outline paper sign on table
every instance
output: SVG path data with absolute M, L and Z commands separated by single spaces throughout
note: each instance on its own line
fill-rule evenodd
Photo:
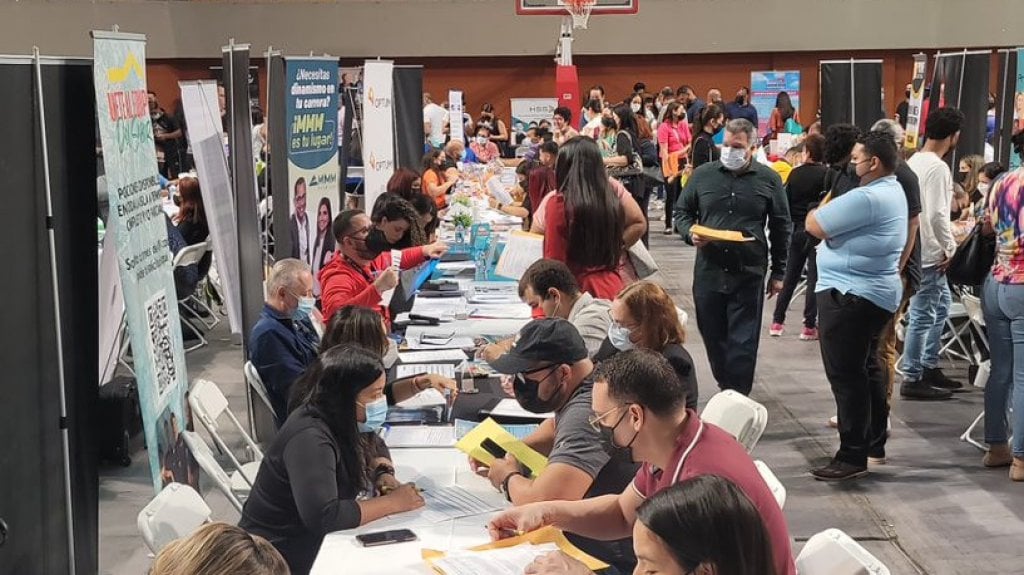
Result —
M 712 240 L 736 242 L 747 242 L 756 240 L 752 237 L 745 237 L 741 232 L 735 231 L 714 229 L 697 224 L 691 227 L 691 233 L 700 235 L 701 237 Z
M 534 477 L 538 476 L 547 465 L 547 458 L 527 445 L 503 428 L 493 419 L 487 418 L 455 444 L 457 448 L 487 466 L 494 462 L 495 457 L 480 446 L 484 440 L 490 439 L 506 451 L 511 454 L 521 463 L 531 470 Z
M 513 231 L 509 236 L 505 247 L 494 270 L 496 275 L 519 280 L 531 264 L 543 258 L 543 248 L 544 236 L 521 231 Z
M 449 553 L 425 548 L 421 551 L 422 557 L 439 573 L 446 575 L 459 575 L 463 573 L 488 573 L 492 575 L 502 575 L 506 572 L 497 567 L 495 560 L 506 562 L 510 560 L 515 563 L 512 567 L 514 575 L 519 575 L 532 560 L 538 555 L 557 550 L 581 562 L 593 572 L 608 568 L 607 564 L 583 552 L 569 542 L 561 531 L 549 526 L 523 535 L 470 548 L 469 550 Z M 516 549 L 523 554 L 531 555 L 524 565 L 518 567 L 519 553 L 513 553 L 509 556 L 496 556 L 490 561 L 485 553 L 503 551 L 508 552 Z M 465 557 L 476 557 L 477 561 L 466 564 Z M 449 558 L 458 558 L 463 560 L 455 562 L 445 561 Z M 444 567 L 451 565 L 450 571 Z

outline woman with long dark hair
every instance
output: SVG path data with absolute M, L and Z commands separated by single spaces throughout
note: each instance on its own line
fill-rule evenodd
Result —
M 477 126 L 484 125 L 489 125 L 489 140 L 494 143 L 499 149 L 503 151 L 507 150 L 509 143 L 509 133 L 506 124 L 497 116 L 493 105 L 489 103 L 485 103 L 482 107 L 480 116 L 476 124 Z
M 747 496 L 729 480 L 713 475 L 700 475 L 678 483 L 658 493 L 638 507 L 633 532 L 634 546 L 638 559 L 637 573 L 657 572 L 668 575 L 706 573 L 717 575 L 776 575 L 771 542 L 758 510 Z
M 578 136 L 567 141 L 559 150 L 555 168 L 558 191 L 551 196 L 545 207 L 546 231 L 544 241 L 544 257 L 561 261 L 571 269 L 581 289 L 598 298 L 613 299 L 622 287 L 618 266 L 624 250 L 623 243 L 624 214 L 622 205 L 611 188 L 598 147 L 592 139 Z
M 320 269 L 326 265 L 334 255 L 336 241 L 331 228 L 333 220 L 332 206 L 329 198 L 325 196 L 319 201 L 317 212 L 317 219 L 316 238 L 314 243 L 312 269 L 313 279 L 318 278 Z M 315 295 L 319 295 L 319 281 L 314 281 L 314 287 Z
M 720 150 L 714 142 L 714 137 L 724 126 L 726 121 L 723 108 L 717 104 L 712 103 L 707 106 L 698 117 L 693 127 L 693 141 L 690 156 L 690 166 L 694 169 L 706 163 L 718 161 L 720 157 Z
M 396 194 L 411 202 L 416 196 L 421 195 L 421 176 L 416 172 L 407 168 L 399 168 L 392 176 L 389 180 L 386 187 L 386 192 Z
M 456 183 L 457 179 L 446 175 L 444 167 L 445 163 L 444 153 L 440 150 L 431 150 L 425 154 L 422 160 L 421 186 L 422 192 L 433 199 L 438 209 L 444 209 L 447 205 L 447 194 L 452 186 Z
M 405 249 L 410 247 L 421 246 L 427 243 L 419 218 L 419 214 L 408 201 L 396 194 L 385 193 L 378 197 L 373 207 L 370 217 L 375 227 L 383 231 L 391 249 Z
M 784 91 L 780 91 L 777 96 L 776 101 L 769 120 L 769 125 L 770 135 L 774 138 L 777 134 L 786 132 L 786 125 L 788 120 L 792 119 L 796 124 L 800 125 L 799 113 L 792 104 L 789 94 Z
M 205 241 L 209 235 L 209 229 L 198 179 L 191 177 L 180 178 L 178 185 L 178 190 L 180 198 L 180 209 L 174 220 L 179 232 L 188 245 L 193 245 Z
M 399 484 L 386 447 L 375 431 L 383 425 L 388 404 L 384 395 L 385 370 L 377 354 L 357 346 L 339 346 L 326 351 L 310 368 L 314 384 L 302 405 L 293 412 L 279 431 L 262 462 L 250 495 L 245 504 L 239 526 L 270 541 L 286 560 L 293 574 L 309 573 L 324 536 L 330 532 L 354 528 L 386 516 L 421 507 L 424 502 L 414 484 Z

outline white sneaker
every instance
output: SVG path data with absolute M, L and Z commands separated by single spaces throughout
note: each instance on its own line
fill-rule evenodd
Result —
M 831 428 L 836 429 L 838 428 L 838 419 L 836 415 L 834 415 L 829 418 L 827 422 L 827 426 Z

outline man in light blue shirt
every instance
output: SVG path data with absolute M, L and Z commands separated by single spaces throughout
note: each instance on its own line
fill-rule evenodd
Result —
M 868 462 L 884 463 L 888 410 L 886 377 L 877 352 L 881 332 L 898 308 L 902 294 L 899 263 L 907 238 L 908 207 L 902 188 L 893 174 L 898 164 L 898 152 L 891 136 L 878 132 L 870 132 L 860 138 L 850 158 L 862 185 L 809 213 L 806 220 L 807 233 L 824 240 L 817 249 L 818 279 L 816 292 L 819 309 L 819 329 L 824 367 L 836 400 L 841 446 L 829 464 L 810 472 L 819 480 L 836 481 L 866 476 Z

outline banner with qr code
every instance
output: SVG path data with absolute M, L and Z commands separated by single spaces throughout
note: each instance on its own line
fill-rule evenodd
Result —
M 186 411 L 187 380 L 168 233 L 171 224 L 163 210 L 146 82 L 145 36 L 94 31 L 94 80 L 103 158 L 109 193 L 111 228 L 116 235 L 115 242 L 135 372 L 154 487 L 157 492 L 172 481 L 197 486 L 198 471 L 179 432 L 190 427 L 191 416 Z

